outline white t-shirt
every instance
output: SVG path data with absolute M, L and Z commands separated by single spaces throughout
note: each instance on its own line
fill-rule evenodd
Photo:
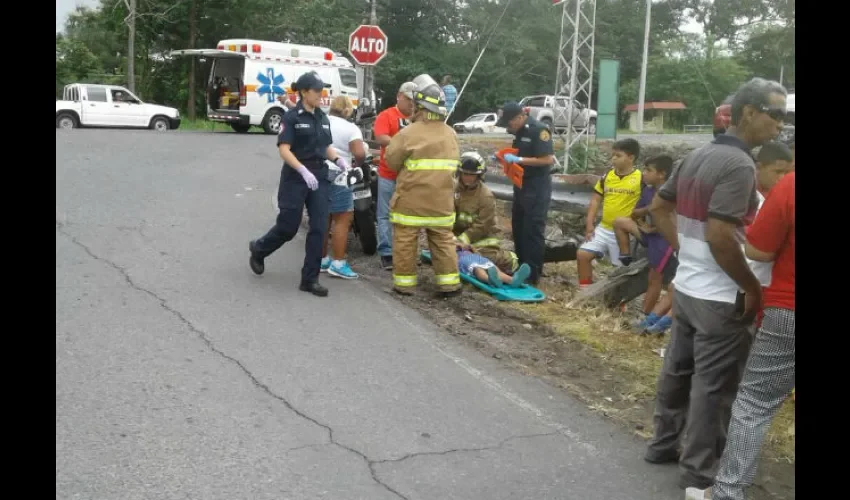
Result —
M 762 262 L 750 260 L 751 259 L 745 257 L 750 268 L 763 287 L 767 287 L 770 285 L 772 277 L 773 262 Z M 765 200 L 764 196 L 759 192 L 757 192 L 758 200 L 758 210 L 760 210 Z
M 339 155 L 345 158 L 350 165 L 352 161 L 352 154 L 350 150 L 350 143 L 355 140 L 363 140 L 362 131 L 353 123 L 340 117 L 328 115 L 333 139 L 333 146 Z

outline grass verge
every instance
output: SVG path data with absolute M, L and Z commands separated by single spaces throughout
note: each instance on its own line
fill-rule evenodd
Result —
M 630 311 L 624 314 L 600 307 L 588 307 L 574 308 L 566 306 L 576 291 L 572 287 L 551 283 L 576 282 L 576 263 L 546 264 L 547 274 L 556 275 L 557 279 L 547 281 L 551 284 L 540 286 L 550 299 L 543 303 L 532 305 L 522 305 L 515 303 L 505 303 L 506 307 L 521 309 L 535 317 L 557 334 L 587 346 L 596 354 L 607 376 L 620 381 L 613 384 L 618 387 L 622 401 L 630 403 L 644 403 L 650 406 L 655 394 L 656 380 L 663 363 L 658 351 L 666 346 L 670 336 L 663 337 L 634 335 L 628 329 L 628 322 L 636 316 L 638 304 L 631 304 Z M 783 404 L 768 433 L 765 444 L 766 456 L 791 463 L 795 462 L 795 411 L 794 404 L 790 399 Z M 648 438 L 652 430 L 651 413 L 643 415 L 641 435 Z M 616 414 L 617 410 L 611 408 L 612 398 L 601 398 L 592 405 L 607 409 L 606 413 Z M 596 267 L 595 272 L 605 273 L 607 269 L 604 264 Z

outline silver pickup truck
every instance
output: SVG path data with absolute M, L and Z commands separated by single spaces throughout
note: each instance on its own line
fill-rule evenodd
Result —
M 570 103 L 570 98 L 566 96 L 540 95 L 524 97 L 519 104 L 524 107 L 529 115 L 545 124 L 552 130 L 560 131 L 567 128 Z M 576 102 L 573 111 L 572 121 L 575 129 L 586 129 L 591 136 L 596 134 L 597 111 L 588 108 L 580 102 Z

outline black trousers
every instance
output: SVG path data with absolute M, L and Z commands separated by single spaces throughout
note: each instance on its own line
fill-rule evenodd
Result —
M 514 186 L 514 199 L 512 207 L 512 232 L 515 245 L 515 249 L 519 262 L 528 264 L 531 269 L 531 274 L 528 281 L 535 283 L 539 280 L 543 270 L 545 247 L 544 237 L 547 215 L 551 199 L 552 185 L 551 175 L 537 175 L 524 178 L 522 190 Z
M 318 168 L 310 168 L 311 173 L 317 178 L 319 185 L 317 190 L 311 191 L 299 173 L 288 166 L 283 166 L 278 192 L 278 202 L 279 212 L 274 226 L 263 236 L 254 242 L 255 255 L 263 259 L 271 254 L 295 236 L 300 226 L 304 207 L 306 206 L 309 218 L 309 230 L 306 238 L 304 263 L 302 269 L 301 282 L 306 284 L 318 281 L 322 256 L 323 239 L 328 228 L 329 204 L 329 191 L 328 168 L 323 164 Z

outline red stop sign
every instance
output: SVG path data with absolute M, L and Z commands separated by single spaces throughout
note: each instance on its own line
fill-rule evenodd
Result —
M 361 25 L 351 33 L 349 39 L 349 52 L 357 64 L 370 66 L 376 64 L 386 56 L 387 52 L 387 38 L 384 32 L 377 25 Z

